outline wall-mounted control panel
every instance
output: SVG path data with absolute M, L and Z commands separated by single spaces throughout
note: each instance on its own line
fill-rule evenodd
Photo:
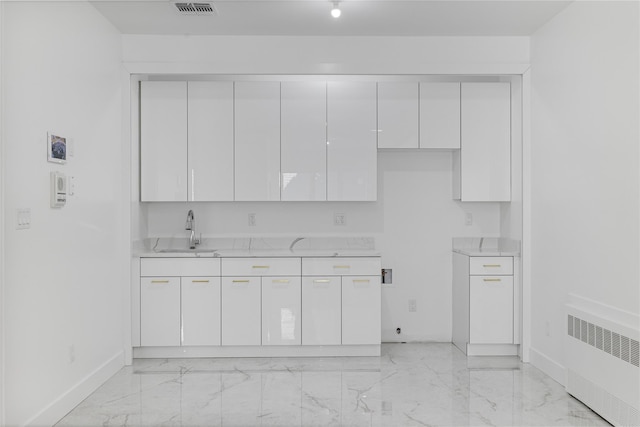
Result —
M 51 208 L 59 208 L 65 206 L 67 198 L 67 180 L 65 174 L 58 172 L 51 172 L 50 176 L 51 186 Z

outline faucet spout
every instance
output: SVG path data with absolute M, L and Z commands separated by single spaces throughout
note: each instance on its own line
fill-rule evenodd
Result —
M 187 219 L 185 227 L 186 231 L 190 231 L 189 236 L 189 249 L 195 249 L 197 244 L 200 244 L 200 239 L 196 237 L 195 226 L 195 219 L 193 211 L 189 210 L 187 215 Z

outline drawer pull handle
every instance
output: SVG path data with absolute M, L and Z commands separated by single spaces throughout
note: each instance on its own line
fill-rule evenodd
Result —
M 368 279 L 352 279 L 353 283 L 368 283 L 371 281 Z
M 328 283 L 331 281 L 328 279 L 316 279 L 312 281 L 315 283 Z
M 209 283 L 209 280 L 192 280 L 192 283 Z
M 286 279 L 276 279 L 272 280 L 272 283 L 290 283 L 290 280 Z
M 156 284 L 164 284 L 169 283 L 169 280 L 152 280 L 151 283 Z
M 499 282 L 502 280 L 498 278 L 486 278 L 482 280 L 485 282 Z
M 251 267 L 254 269 L 267 269 L 270 267 L 267 265 L 255 265 Z
M 483 267 L 488 268 L 498 268 L 502 266 L 499 264 L 483 264 Z
M 249 280 L 233 280 L 232 283 L 249 283 Z
M 336 269 L 348 269 L 351 267 L 348 265 L 334 265 L 333 268 Z

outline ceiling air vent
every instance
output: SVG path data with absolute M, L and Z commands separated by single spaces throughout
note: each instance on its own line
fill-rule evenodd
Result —
M 179 2 L 175 3 L 176 8 L 180 14 L 185 15 L 213 16 L 218 14 L 215 8 L 212 3 L 201 2 L 195 3 Z

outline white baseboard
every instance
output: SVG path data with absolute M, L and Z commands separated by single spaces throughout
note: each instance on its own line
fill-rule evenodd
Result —
M 530 357 L 530 361 L 529 363 L 542 371 L 564 387 L 566 385 L 567 371 L 565 367 L 531 346 L 529 353 Z
M 124 352 L 121 351 L 115 355 L 69 389 L 25 423 L 28 426 L 37 426 L 54 425 L 69 412 L 124 366 Z

